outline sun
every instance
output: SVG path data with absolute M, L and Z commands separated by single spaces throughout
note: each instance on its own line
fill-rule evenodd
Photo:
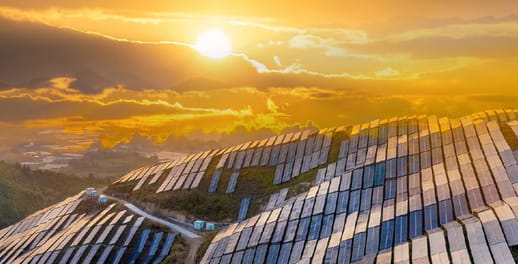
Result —
M 215 29 L 201 32 L 198 36 L 196 41 L 195 48 L 196 50 L 206 57 L 218 59 L 223 58 L 231 54 L 232 48 L 231 41 L 223 31 Z

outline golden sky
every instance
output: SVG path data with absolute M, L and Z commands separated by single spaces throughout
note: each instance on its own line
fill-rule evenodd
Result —
M 379 118 L 423 113 L 454 116 L 491 108 L 515 108 L 518 102 L 518 5 L 513 1 L 408 1 L 298 1 L 261 1 L 259 5 L 248 1 L 227 0 L 223 1 L 80 1 L 2 0 L 0 5 L 0 142 L 24 142 L 33 140 L 49 129 L 56 129 L 65 134 L 84 137 L 83 146 L 97 138 L 107 147 L 128 141 L 137 133 L 160 143 L 172 136 L 208 135 L 211 139 L 222 134 L 234 135 L 237 131 L 249 133 L 251 137 L 301 126 L 325 127 L 357 123 Z M 212 59 L 201 55 L 193 47 L 199 34 L 212 28 L 225 32 L 232 44 L 232 55 L 221 59 Z

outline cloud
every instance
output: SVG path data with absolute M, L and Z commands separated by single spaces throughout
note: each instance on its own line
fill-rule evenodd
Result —
M 63 130 L 65 135 L 74 135 L 80 138 L 83 146 L 98 139 L 108 148 L 122 142 L 128 142 L 136 134 L 147 137 L 158 143 L 173 137 L 183 137 L 198 133 L 215 135 L 232 134 L 243 129 L 252 133 L 259 131 L 270 131 L 279 132 L 287 128 L 305 126 L 309 124 L 322 128 L 340 125 L 360 123 L 379 118 L 387 118 L 412 112 L 417 114 L 430 113 L 441 115 L 455 116 L 490 108 L 505 107 L 512 107 L 514 102 L 508 99 L 517 97 L 516 91 L 509 93 L 495 90 L 490 93 L 468 92 L 461 89 L 431 88 L 423 90 L 406 87 L 388 89 L 380 85 L 369 88 L 334 89 L 317 87 L 275 87 L 260 89 L 252 87 L 224 88 L 178 92 L 173 90 L 131 89 L 120 87 L 106 88 L 97 93 L 84 93 L 74 87 L 73 78 L 57 77 L 48 81 L 49 86 L 34 88 L 12 88 L 0 92 L 0 109 L 19 109 L 0 113 L 0 145 L 4 144 L 4 139 L 13 139 L 15 130 L 20 135 L 14 138 L 18 141 L 29 140 L 34 133 L 51 129 Z M 81 135 L 89 135 L 86 139 Z M 28 131 L 20 133 L 24 129 Z
M 275 62 L 277 66 L 282 67 L 282 66 L 279 56 L 275 55 L 273 58 L 273 59 Z
M 375 75 L 379 77 L 390 77 L 399 76 L 400 74 L 400 72 L 399 71 L 392 68 L 392 67 L 388 67 L 382 70 L 379 70 L 375 72 Z

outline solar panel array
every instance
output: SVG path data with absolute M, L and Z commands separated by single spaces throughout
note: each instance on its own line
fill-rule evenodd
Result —
M 216 192 L 222 172 L 226 169 L 231 171 L 230 180 L 227 185 L 222 187 L 226 193 L 233 193 L 239 179 L 239 173 L 241 169 L 252 167 L 275 167 L 274 185 L 286 182 L 299 175 L 326 163 L 331 143 L 331 139 L 335 132 L 342 131 L 338 129 L 327 129 L 320 131 L 313 129 L 284 135 L 274 136 L 267 139 L 253 141 L 227 148 L 211 150 L 190 155 L 178 160 L 161 163 L 151 166 L 140 168 L 130 172 L 113 183 L 115 184 L 134 183 L 133 191 L 137 191 L 147 184 L 152 186 L 156 193 L 176 190 L 197 188 L 203 177 L 211 177 L 208 192 Z M 206 175 L 208 166 L 214 158 L 216 163 L 214 172 L 210 175 Z
M 160 180 L 160 185 L 154 185 L 157 193 L 173 190 L 184 189 L 190 189 L 197 188 L 216 151 L 206 151 L 186 156 L 176 160 L 161 163 L 141 168 L 131 171 L 114 182 L 113 184 L 129 182 L 136 182 L 133 191 L 141 189 L 145 184 L 150 185 L 156 184 Z
M 275 173 L 272 184 L 277 185 L 291 180 L 299 175 L 326 163 L 331 143 L 331 139 L 336 129 L 327 129 L 320 131 L 313 129 L 271 137 L 267 139 L 248 142 L 240 145 L 219 150 L 215 156 L 218 161 L 215 167 L 215 171 L 211 176 L 210 184 L 208 192 L 215 192 L 218 188 L 219 180 L 224 169 L 232 171 L 228 184 L 225 188 L 227 194 L 234 192 L 239 176 L 240 169 L 254 167 L 275 167 Z
M 107 262 L 118 263 L 123 260 L 146 263 L 160 263 L 170 251 L 174 241 L 175 233 L 164 233 L 163 231 L 146 229 L 144 217 L 137 216 L 125 210 L 116 209 L 115 202 L 101 210 L 84 212 L 77 212 L 78 205 L 86 199 L 82 192 L 77 195 L 69 198 L 62 202 L 38 212 L 11 226 L 0 231 L 0 263 L 103 263 Z M 147 243 L 151 246 L 144 247 Z M 138 241 L 135 236 L 139 236 Z
M 512 150 L 503 135 L 500 125 L 508 123 L 515 128 L 518 111 L 499 110 L 478 113 L 457 119 L 437 118 L 433 116 L 414 116 L 379 120 L 352 127 L 350 136 L 341 143 L 337 161 L 329 164 L 322 163 L 315 180 L 315 185 L 308 191 L 268 208 L 264 212 L 234 224 L 218 233 L 205 253 L 202 263 L 347 263 L 351 262 L 374 263 L 430 263 L 514 263 L 509 247 L 518 244 L 518 186 L 517 153 Z

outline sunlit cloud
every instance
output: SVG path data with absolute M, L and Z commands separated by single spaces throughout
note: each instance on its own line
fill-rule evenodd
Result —
M 394 69 L 391 67 L 387 67 L 387 68 L 380 70 L 376 71 L 375 74 L 376 76 L 381 77 L 392 77 L 400 75 L 400 73 L 399 71 Z

